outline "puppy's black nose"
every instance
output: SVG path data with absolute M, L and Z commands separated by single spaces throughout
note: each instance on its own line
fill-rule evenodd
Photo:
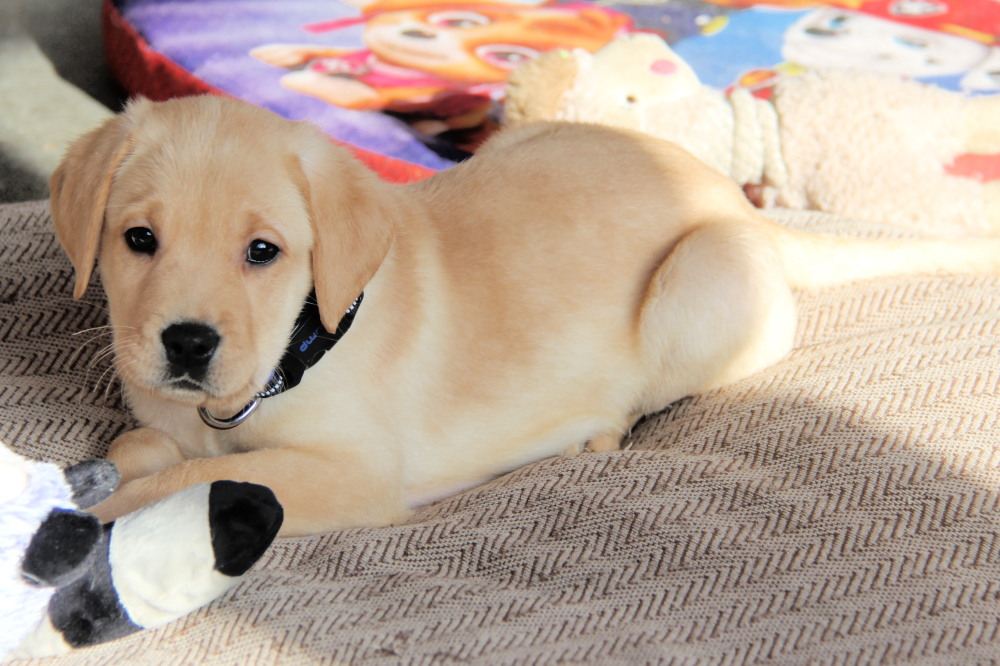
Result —
M 207 372 L 210 363 L 221 338 L 214 329 L 206 325 L 197 323 L 180 323 L 171 325 L 162 331 L 161 337 L 167 360 L 169 374 L 174 377 L 188 376 L 195 380 L 202 379 Z

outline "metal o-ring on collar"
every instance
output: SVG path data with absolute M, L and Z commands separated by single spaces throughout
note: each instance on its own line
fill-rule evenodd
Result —
M 279 371 L 273 371 L 265 388 L 253 396 L 250 402 L 234 415 L 227 418 L 220 418 L 215 416 L 204 407 L 198 407 L 198 413 L 203 422 L 210 427 L 219 430 L 226 430 L 234 428 L 247 419 L 258 407 L 262 399 L 276 395 L 285 389 L 285 380 Z
M 198 413 L 204 423 L 210 427 L 219 430 L 226 430 L 234 428 L 239 425 L 251 415 L 259 405 L 261 399 L 255 397 L 241 410 L 232 417 L 224 418 L 219 418 L 211 414 L 206 407 L 198 407 Z

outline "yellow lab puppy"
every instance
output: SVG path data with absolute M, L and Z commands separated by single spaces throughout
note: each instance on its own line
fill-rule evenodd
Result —
M 1000 266 L 1000 241 L 881 242 L 828 239 L 789 231 L 760 217 L 735 185 L 672 144 L 627 131 L 576 124 L 541 124 L 502 133 L 470 161 L 417 184 L 387 185 L 314 128 L 225 97 L 198 97 L 157 104 L 142 101 L 75 143 L 51 180 L 55 228 L 77 271 L 76 297 L 84 293 L 96 258 L 109 301 L 116 367 L 132 409 L 144 427 L 119 437 L 108 452 L 125 477 L 121 489 L 95 510 L 106 521 L 192 484 L 224 478 L 270 486 L 285 507 L 284 535 L 399 521 L 411 507 L 540 458 L 579 448 L 612 449 L 637 417 L 690 394 L 732 382 L 771 365 L 791 349 L 796 321 L 792 290 L 906 272 L 996 272 Z

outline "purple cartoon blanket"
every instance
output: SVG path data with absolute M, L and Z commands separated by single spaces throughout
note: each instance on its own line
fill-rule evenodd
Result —
M 855 66 L 904 75 L 973 94 L 1000 90 L 1000 4 L 993 0 L 861 0 L 815 3 L 792 0 L 758 4 L 750 0 L 684 0 L 587 2 L 554 0 L 106 0 L 109 61 L 130 92 L 162 97 L 209 90 L 234 95 L 291 118 L 311 120 L 340 141 L 385 158 L 398 179 L 416 178 L 447 167 L 467 156 L 500 120 L 505 79 L 513 67 L 555 47 L 595 50 L 626 31 L 649 31 L 662 35 L 708 85 L 721 88 L 737 85 L 763 90 L 774 76 L 818 66 Z

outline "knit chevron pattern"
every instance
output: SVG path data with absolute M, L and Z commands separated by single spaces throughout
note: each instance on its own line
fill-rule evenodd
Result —
M 170 625 L 42 664 L 556 664 L 988 664 L 1000 655 L 1000 279 L 901 277 L 802 295 L 797 348 L 781 363 L 738 384 L 680 401 L 635 428 L 626 451 L 545 459 L 419 511 L 404 524 L 279 541 L 241 584 L 217 602 Z M 101 453 L 112 436 L 129 425 L 100 353 L 107 340 L 73 333 L 105 323 L 99 288 L 92 288 L 81 303 L 71 300 L 71 269 L 54 242 L 44 204 L 1 207 L 0 280 L 0 437 L 26 454 L 66 463 Z M 783 222 L 814 230 L 879 236 L 886 230 L 810 213 L 780 213 Z

